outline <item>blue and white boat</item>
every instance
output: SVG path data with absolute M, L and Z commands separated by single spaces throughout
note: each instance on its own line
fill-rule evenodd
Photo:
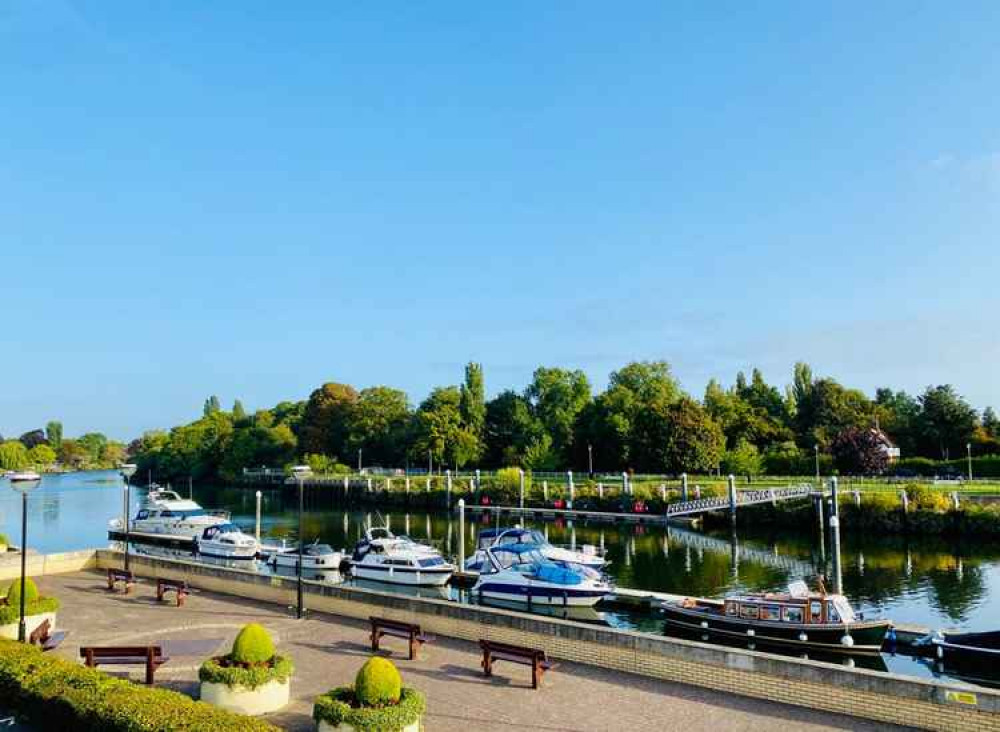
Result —
M 366 531 L 365 538 L 356 545 L 350 561 L 352 577 L 386 583 L 422 586 L 444 586 L 457 568 L 444 559 L 436 549 L 413 541 L 406 537 L 396 537 L 387 528 L 377 527 Z
M 477 550 L 465 563 L 465 570 L 471 572 L 481 572 L 486 560 L 486 548 L 510 545 L 534 545 L 545 558 L 558 564 L 579 566 L 598 571 L 602 570 L 608 563 L 598 548 L 592 545 L 581 545 L 580 550 L 552 545 L 541 532 L 534 529 L 517 527 L 505 529 L 484 529 L 479 532 L 477 543 Z
M 486 561 L 480 570 L 479 578 L 472 590 L 473 596 L 485 601 L 494 600 L 523 603 L 530 605 L 593 606 L 612 591 L 612 587 L 596 572 L 586 568 L 560 564 L 547 559 L 535 544 L 506 544 L 490 546 L 484 550 Z

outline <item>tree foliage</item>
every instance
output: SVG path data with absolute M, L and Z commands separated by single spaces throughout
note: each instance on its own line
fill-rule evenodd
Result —
M 872 428 L 848 427 L 836 435 L 831 445 L 831 449 L 836 467 L 841 473 L 851 475 L 877 475 L 885 472 L 888 465 L 888 458 L 877 432 Z

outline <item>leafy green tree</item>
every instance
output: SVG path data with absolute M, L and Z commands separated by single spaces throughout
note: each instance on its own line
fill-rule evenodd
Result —
M 108 443 L 108 438 L 101 433 L 94 432 L 84 434 L 77 440 L 77 444 L 86 451 L 86 465 L 93 466 L 100 464 L 106 447 Z
M 977 424 L 977 413 L 955 390 L 951 385 L 940 385 L 933 387 L 928 387 L 919 398 L 921 409 L 919 419 L 920 429 L 925 449 L 936 451 L 942 459 L 948 459 L 952 453 L 960 455 L 964 452 L 966 443 L 972 440 Z
M 920 403 L 904 391 L 895 392 L 888 388 L 879 388 L 876 392 L 874 410 L 879 426 L 896 444 L 900 449 L 902 454 L 910 456 L 917 454 L 920 438 Z
M 61 422 L 53 420 L 48 422 L 46 426 L 46 436 L 48 444 L 57 454 L 62 444 L 63 434 L 63 427 Z
M 529 449 L 540 444 L 545 433 L 544 428 L 532 411 L 531 405 L 525 397 L 511 390 L 506 390 L 487 403 L 485 425 L 485 461 L 488 466 L 509 466 L 530 467 L 526 459 Z M 546 448 L 540 452 L 546 454 L 551 451 L 551 437 Z M 534 454 L 538 458 L 537 448 Z
M 312 392 L 305 407 L 299 427 L 299 433 L 302 451 L 325 454 L 342 458 L 350 453 L 351 428 L 352 422 L 359 399 L 359 394 L 354 388 L 348 385 L 330 382 L 323 385 Z
M 39 468 L 44 469 L 49 467 L 54 464 L 57 458 L 56 452 L 47 444 L 39 444 L 29 450 L 27 454 L 28 463 Z
M 86 447 L 77 440 L 71 439 L 63 439 L 62 443 L 58 452 L 58 456 L 59 462 L 66 466 L 76 469 L 84 467 L 89 458 L 89 453 Z
M 20 440 L 8 440 L 0 444 L 0 468 L 7 470 L 22 470 L 29 466 L 29 455 L 28 450 Z
M 349 428 L 351 456 L 358 448 L 363 449 L 367 464 L 389 466 L 402 464 L 406 455 L 406 442 L 412 416 L 406 392 L 383 386 L 377 386 L 361 390 L 357 403 L 351 412 Z
M 297 439 L 287 424 L 274 427 L 249 426 L 235 430 L 227 440 L 219 466 L 219 475 L 227 480 L 235 480 L 242 472 L 243 468 L 261 465 L 268 466 L 283 466 L 293 461 L 296 453 Z
M 733 448 L 726 451 L 721 462 L 724 472 L 734 475 L 751 477 L 761 474 L 763 462 L 760 452 L 754 444 L 745 440 L 740 440 Z
M 988 406 L 983 410 L 982 421 L 982 426 L 987 436 L 994 440 L 1000 439 L 1000 421 L 992 407 Z
M 803 397 L 797 399 L 797 410 L 796 419 L 800 446 L 809 448 L 816 444 L 826 447 L 835 435 L 850 427 L 870 426 L 873 419 L 873 406 L 866 396 L 858 390 L 845 388 L 833 379 L 823 378 L 813 382 Z
M 850 475 L 877 475 L 885 472 L 888 465 L 888 457 L 880 440 L 873 428 L 849 427 L 838 434 L 832 442 L 831 449 L 836 467 L 840 472 Z
M 235 423 L 240 423 L 247 419 L 247 413 L 240 399 L 235 399 L 232 409 L 232 418 Z
M 711 418 L 699 403 L 687 397 L 683 397 L 665 406 L 658 403 L 650 412 L 659 414 L 659 418 L 652 418 L 657 431 L 662 431 L 663 438 L 662 446 L 654 445 L 656 462 L 671 473 L 694 472 L 709 472 L 720 464 L 724 446 L 724 436 L 720 427 Z
M 412 455 L 417 462 L 423 459 L 430 453 L 436 465 L 463 467 L 474 453 L 477 442 L 474 435 L 465 429 L 461 412 L 461 393 L 458 387 L 437 387 L 422 403 L 415 414 L 413 430 Z
M 525 392 L 525 397 L 531 405 L 535 416 L 551 439 L 551 450 L 558 461 L 565 465 L 571 465 L 573 454 L 574 428 L 579 415 L 592 398 L 589 381 L 582 371 L 543 367 L 535 370 L 532 380 Z
M 19 438 L 21 443 L 29 450 L 38 445 L 43 444 L 47 444 L 46 436 L 44 431 L 40 429 L 36 429 L 25 433 Z
M 486 412 L 483 370 L 481 364 L 470 362 L 465 366 L 465 380 L 460 390 L 460 411 L 466 429 L 480 440 L 483 436 Z

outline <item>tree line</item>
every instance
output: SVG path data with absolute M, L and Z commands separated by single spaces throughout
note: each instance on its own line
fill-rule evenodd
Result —
M 31 468 L 43 471 L 55 469 L 76 470 L 105 469 L 116 467 L 126 459 L 126 447 L 123 443 L 117 442 L 98 432 L 86 433 L 77 438 L 64 438 L 62 423 L 54 420 L 47 423 L 46 427 L 28 431 L 16 439 L 5 440 L 0 435 L 0 470 L 21 470 Z
M 738 374 L 730 387 L 711 380 L 700 399 L 684 391 L 665 361 L 633 362 L 611 373 L 607 387 L 596 395 L 583 371 L 540 366 L 522 391 L 506 390 L 487 400 L 482 365 L 469 362 L 460 384 L 438 387 L 414 408 L 405 392 L 384 385 L 360 389 L 334 381 L 319 386 L 306 399 L 248 413 L 238 399 L 227 412 L 215 395 L 205 401 L 200 419 L 167 431 L 150 431 L 128 446 L 142 473 L 149 469 L 162 478 L 236 479 L 245 467 L 286 465 L 303 461 L 324 472 L 374 466 L 434 470 L 479 467 L 488 469 L 515 466 L 530 470 L 623 471 L 663 473 L 811 474 L 818 458 L 825 473 L 837 466 L 842 472 L 881 472 L 886 466 L 879 434 L 888 435 L 905 456 L 943 460 L 965 456 L 967 444 L 979 455 L 1000 454 L 1000 422 L 990 406 L 978 413 L 951 385 L 930 386 L 917 396 L 881 387 L 872 397 L 827 377 L 816 377 L 806 363 L 795 364 L 790 384 L 782 388 L 767 383 L 759 370 Z

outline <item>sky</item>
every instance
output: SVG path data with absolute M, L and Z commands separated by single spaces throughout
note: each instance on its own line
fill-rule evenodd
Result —
M 601 390 L 610 372 L 632 360 L 667 359 L 685 388 L 699 397 L 710 377 L 731 385 L 738 370 L 758 366 L 772 383 L 787 384 L 795 361 L 870 393 L 882 385 L 918 392 L 930 384 L 951 383 L 976 407 L 1000 406 L 1000 62 L 1000 4 L 993 2 L 782 3 L 330 2 L 79 0 L 1 0 L 0 5 L 0 298 L 7 318 L 0 337 L 0 433 L 9 437 L 61 418 L 68 436 L 97 429 L 122 440 L 196 418 L 208 394 L 253 409 L 303 397 L 324 381 L 402 387 L 415 405 L 435 386 L 458 383 L 468 360 L 483 363 L 488 393 L 523 388 L 538 365 L 581 368 Z

